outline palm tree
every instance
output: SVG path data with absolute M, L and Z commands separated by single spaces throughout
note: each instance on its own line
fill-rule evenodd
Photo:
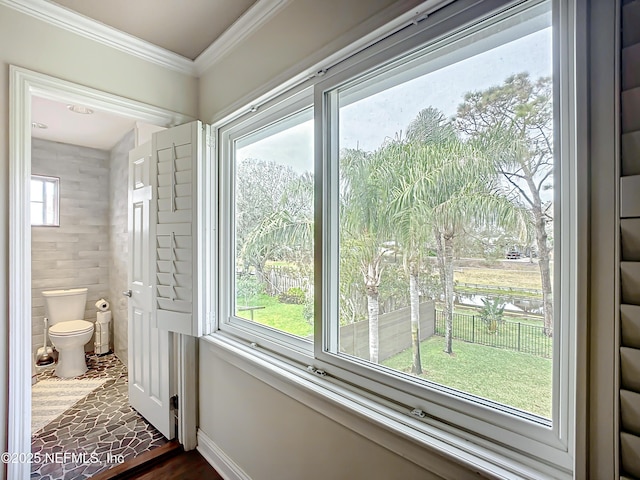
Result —
M 390 225 L 389 218 L 382 214 L 388 202 L 388 189 L 386 180 L 381 175 L 385 155 L 378 152 L 371 154 L 360 150 L 346 149 L 340 154 L 340 233 L 341 259 L 355 260 L 359 265 L 367 300 L 367 313 L 369 325 L 369 361 L 378 363 L 379 341 L 379 290 L 383 269 L 383 259 L 387 249 L 383 248 L 383 244 L 389 237 Z
M 412 340 L 414 352 L 413 373 L 420 373 L 419 354 L 419 342 L 417 280 L 418 264 L 415 260 L 426 243 L 427 231 L 435 235 L 439 270 L 444 291 L 445 333 L 445 353 L 452 353 L 454 240 L 456 236 L 463 234 L 466 228 L 496 225 L 512 228 L 525 229 L 525 213 L 504 195 L 498 186 L 496 169 L 490 159 L 491 145 L 459 140 L 441 113 L 431 107 L 424 110 L 410 126 L 407 135 L 408 139 L 397 152 L 393 168 L 395 172 L 401 172 L 392 197 L 391 205 L 398 227 L 399 238 L 408 264 L 411 292 Z
M 430 237 L 429 230 L 429 212 L 425 209 L 426 205 L 422 202 L 405 201 L 401 197 L 407 181 L 412 175 L 411 170 L 417 167 L 409 158 L 410 154 L 409 144 L 397 138 L 387 142 L 381 150 L 386 158 L 386 176 L 388 180 L 389 194 L 389 200 L 385 207 L 387 212 L 383 216 L 391 219 L 393 223 L 393 241 L 402 256 L 403 267 L 409 279 L 410 320 L 412 353 L 413 357 L 411 373 L 419 376 L 422 372 L 422 367 L 420 351 L 419 302 L 419 275 L 423 261 L 424 248 Z

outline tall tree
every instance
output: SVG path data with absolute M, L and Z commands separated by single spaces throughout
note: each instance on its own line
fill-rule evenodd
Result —
M 426 235 L 434 234 L 436 240 L 438 263 L 444 294 L 445 332 L 445 353 L 452 353 L 453 291 L 454 239 L 468 228 L 496 225 L 519 229 L 524 228 L 523 212 L 506 197 L 498 186 L 495 169 L 487 154 L 487 144 L 460 140 L 442 113 L 430 107 L 422 111 L 409 126 L 405 143 L 394 167 L 398 173 L 398 183 L 395 187 L 392 203 L 403 250 L 407 259 L 412 301 L 412 321 L 415 300 L 417 309 L 417 274 L 419 270 L 418 258 L 426 243 Z M 419 365 L 415 365 L 415 342 L 419 341 L 412 322 L 412 334 L 414 345 L 414 371 L 420 371 Z
M 412 194 L 407 192 L 411 184 L 428 175 L 430 165 L 421 158 L 416 158 L 408 143 L 397 139 L 386 144 L 386 152 L 389 159 L 387 163 L 388 175 L 391 185 L 391 192 L 390 201 L 387 207 L 390 211 L 388 216 L 393 219 L 394 227 L 393 238 L 402 256 L 403 267 L 409 280 L 409 295 L 412 356 L 412 373 L 419 376 L 422 372 L 422 366 L 420 344 L 420 318 L 419 311 L 420 293 L 419 288 L 421 271 L 426 250 L 426 246 L 431 236 L 430 219 L 430 205 L 418 198 L 412 198 Z
M 265 263 L 273 254 L 273 250 L 278 245 L 255 241 L 257 230 L 264 229 L 270 218 L 282 210 L 287 199 L 283 199 L 283 192 L 289 191 L 291 185 L 296 179 L 297 175 L 290 167 L 271 161 L 266 161 L 254 159 L 247 159 L 237 164 L 235 209 L 236 223 L 236 251 L 241 254 L 245 269 L 251 265 L 254 269 L 258 280 L 261 282 Z M 249 242 L 251 236 L 254 240 Z
M 533 82 L 525 72 L 508 77 L 503 84 L 480 91 L 468 93 L 457 111 L 456 126 L 472 138 L 492 138 L 499 143 L 494 159 L 496 167 L 511 188 L 527 206 L 531 213 L 531 219 L 536 242 L 543 297 L 545 335 L 553 336 L 553 309 L 550 258 L 551 247 L 548 236 L 548 230 L 553 220 L 552 201 L 544 198 L 544 191 L 553 188 L 553 117 L 552 82 L 550 78 L 540 78 Z
M 259 261 L 262 269 L 267 260 L 283 257 L 303 265 L 311 263 L 313 252 L 313 176 L 309 172 L 300 175 L 296 175 L 283 185 L 278 201 L 273 205 L 267 205 L 262 207 L 261 215 L 255 218 L 257 223 L 242 237 L 243 242 L 240 252 L 243 258 L 251 259 L 255 262 Z
M 379 345 L 379 290 L 383 269 L 383 261 L 386 250 L 382 245 L 390 236 L 390 225 L 389 218 L 382 214 L 388 202 L 388 182 L 381 174 L 385 155 L 379 151 L 371 154 L 360 150 L 346 149 L 340 154 L 340 223 L 341 259 L 356 261 L 359 265 L 367 300 L 367 312 L 369 327 L 369 361 L 378 363 Z

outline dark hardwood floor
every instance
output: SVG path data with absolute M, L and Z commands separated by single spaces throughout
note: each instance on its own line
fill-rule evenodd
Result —
M 142 480 L 174 479 L 187 480 L 224 480 L 196 450 L 187 452 L 183 452 L 173 457 L 159 463 L 155 465 L 151 468 L 138 474 L 131 478 Z
M 215 470 L 196 450 L 185 452 L 177 442 L 170 442 L 140 456 L 92 477 L 95 480 L 122 480 L 127 479 L 150 480 L 224 480 Z

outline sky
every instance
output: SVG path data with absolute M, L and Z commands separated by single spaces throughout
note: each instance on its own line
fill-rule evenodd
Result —
M 446 117 L 454 117 L 458 105 L 462 102 L 465 93 L 484 89 L 501 84 L 509 75 L 527 71 L 532 79 L 551 75 L 552 70 L 551 57 L 552 47 L 551 28 L 546 28 L 500 46 L 357 101 L 340 109 L 340 130 L 339 134 L 340 148 L 359 148 L 370 152 L 381 146 L 385 139 L 406 131 L 407 126 L 423 108 L 432 106 L 442 111 Z M 279 162 L 291 166 L 296 172 L 313 171 L 313 121 L 308 121 L 239 149 L 236 156 L 240 160 L 248 158 Z

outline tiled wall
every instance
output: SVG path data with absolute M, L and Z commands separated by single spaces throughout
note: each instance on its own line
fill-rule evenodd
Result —
M 60 227 L 32 227 L 32 345 L 35 352 L 43 343 L 43 318 L 45 314 L 43 290 L 79 287 L 88 287 L 87 303 L 84 318 L 89 321 L 95 321 L 96 315 L 95 302 L 102 297 L 109 298 L 109 256 L 109 152 L 77 146 L 46 141 L 33 138 L 32 143 L 32 174 L 60 177 Z M 85 348 L 93 351 L 93 339 Z
M 125 136 L 112 150 L 110 156 L 110 189 L 109 193 L 110 209 L 110 259 L 109 263 L 110 283 L 110 300 L 113 319 L 112 330 L 113 334 L 112 343 L 115 353 L 123 363 L 127 366 L 128 317 L 127 306 L 127 297 L 122 296 L 122 292 L 128 289 L 127 269 L 128 249 L 127 201 L 128 197 L 127 183 L 128 175 L 128 152 L 134 148 L 134 130 Z

